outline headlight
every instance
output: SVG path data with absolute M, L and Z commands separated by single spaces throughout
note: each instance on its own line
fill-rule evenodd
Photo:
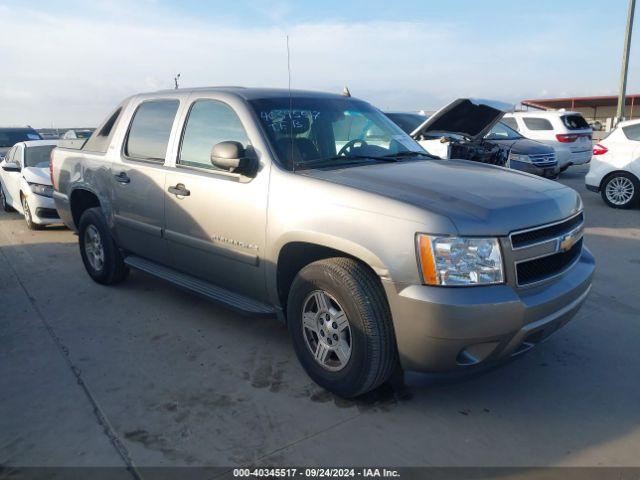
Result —
M 52 186 L 39 184 L 35 183 L 29 183 L 30 188 L 33 193 L 43 196 L 48 197 L 52 197 L 53 195 L 53 190 Z
M 517 154 L 513 153 L 509 153 L 508 160 L 511 161 L 517 161 L 527 163 L 531 163 L 531 158 L 527 155 Z
M 500 248 L 498 238 L 482 238 L 442 237 L 417 234 L 417 246 L 422 274 L 424 284 L 432 285 L 481 285 L 504 283 L 504 274 Z

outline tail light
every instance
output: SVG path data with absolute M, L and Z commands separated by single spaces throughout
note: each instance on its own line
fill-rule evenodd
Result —
M 602 155 L 608 152 L 608 149 L 604 146 L 600 144 L 596 144 L 593 148 L 593 155 Z
M 55 191 L 56 187 L 54 180 L 53 169 L 53 161 L 55 148 L 53 148 L 50 153 L 50 158 L 49 167 L 51 184 L 53 189 L 54 189 Z
M 579 134 L 557 134 L 556 137 L 559 142 L 564 143 L 572 143 L 576 141 L 580 136 Z

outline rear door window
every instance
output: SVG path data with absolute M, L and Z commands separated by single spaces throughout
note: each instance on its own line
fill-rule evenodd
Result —
M 584 118 L 580 115 L 572 114 L 574 115 L 565 115 L 561 117 L 563 124 L 570 130 L 578 130 L 589 129 L 591 128 Z
M 179 100 L 155 100 L 145 102 L 139 105 L 131 122 L 125 146 L 125 155 L 130 158 L 161 163 L 164 162 L 172 127 L 179 105 Z
M 624 134 L 629 140 L 640 141 L 640 123 L 632 125 L 630 125 L 622 128 Z
M 549 120 L 543 118 L 533 117 L 523 117 L 524 123 L 529 130 L 533 130 L 542 131 L 547 130 L 552 131 L 553 127 Z

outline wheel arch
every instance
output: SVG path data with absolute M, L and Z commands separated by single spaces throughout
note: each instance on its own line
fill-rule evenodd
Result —
M 373 272 L 378 279 L 389 277 L 389 271 L 383 263 L 380 258 L 364 247 L 349 241 L 315 233 L 311 235 L 303 235 L 289 236 L 281 242 L 272 257 L 274 261 L 270 265 L 271 271 L 267 273 L 272 281 L 268 282 L 271 297 L 276 300 L 285 313 L 288 294 L 293 280 L 299 271 L 307 265 L 315 261 L 335 257 L 347 257 L 359 261 Z
M 102 208 L 102 204 L 97 194 L 93 190 L 83 187 L 79 187 L 72 190 L 69 197 L 69 201 L 73 222 L 77 230 L 81 216 L 89 208 L 98 207 Z
M 631 176 L 635 179 L 636 182 L 640 184 L 640 179 L 637 175 L 632 172 L 628 170 L 618 169 L 611 171 L 604 175 L 599 185 L 600 190 L 602 190 L 605 183 L 608 179 L 616 174 L 623 174 L 621 173 L 627 174 Z

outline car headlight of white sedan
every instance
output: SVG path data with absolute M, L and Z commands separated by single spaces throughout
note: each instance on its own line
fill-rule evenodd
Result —
M 53 187 L 49 185 L 45 185 L 36 183 L 29 183 L 29 186 L 32 192 L 35 194 L 47 197 L 53 197 Z
M 504 283 L 504 273 L 502 257 L 498 238 L 453 237 L 445 236 L 434 236 L 423 234 L 417 234 L 417 247 L 423 282 L 429 285 L 454 286 L 472 286 Z

